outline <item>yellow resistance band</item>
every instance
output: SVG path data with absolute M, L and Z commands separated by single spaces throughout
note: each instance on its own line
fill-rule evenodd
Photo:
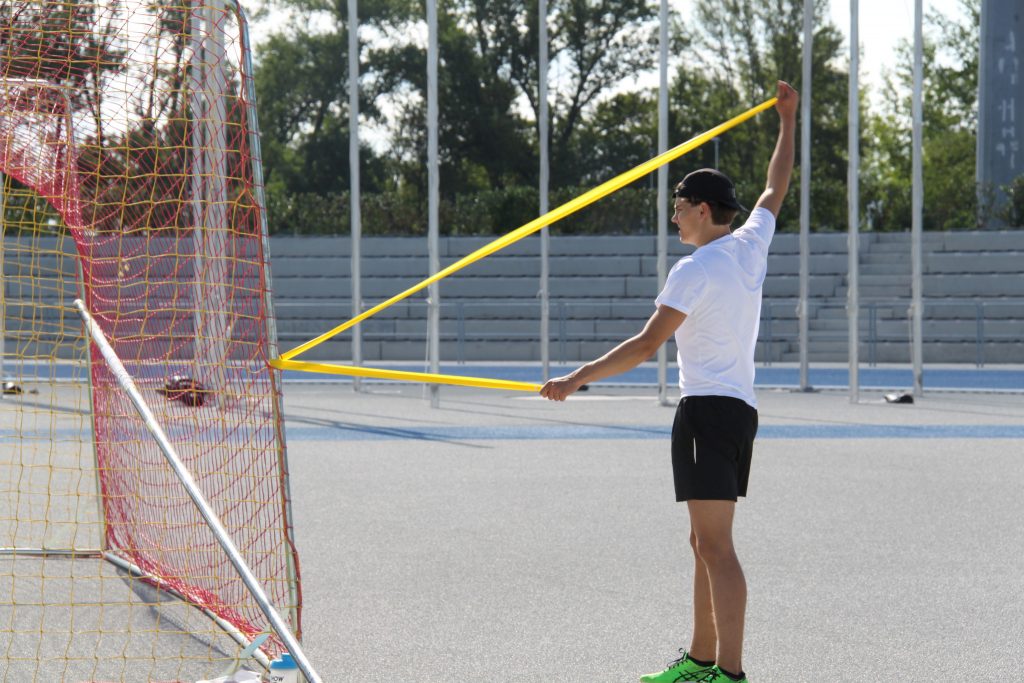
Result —
M 465 376 L 436 374 L 406 371 L 397 371 L 356 366 L 349 366 L 310 362 L 275 359 L 268 361 L 270 365 L 278 369 L 372 378 L 377 378 L 404 381 L 454 385 L 507 390 L 538 392 L 542 385 L 522 382 Z
M 482 247 L 417 284 L 323 334 L 282 354 L 280 358 L 269 361 L 272 367 L 284 369 L 442 384 L 453 384 L 511 390 L 538 391 L 540 386 L 536 384 L 415 372 L 392 371 L 357 367 L 292 361 L 294 357 L 330 339 L 353 326 L 471 264 L 488 256 L 570 215 L 652 172 L 661 166 L 678 158 L 775 105 L 777 98 L 772 98 L 739 115 L 677 146 L 596 187 Z

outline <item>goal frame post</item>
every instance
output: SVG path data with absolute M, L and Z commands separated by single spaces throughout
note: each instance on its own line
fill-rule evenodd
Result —
M 180 457 L 128 372 L 107 340 L 101 328 L 92 318 L 81 299 L 76 299 L 74 304 L 82 319 L 90 339 L 98 348 L 120 387 L 127 395 L 179 481 L 190 497 L 253 598 L 293 657 L 309 683 L 321 683 L 321 679 L 312 667 L 301 646 L 288 625 L 275 608 L 225 528 Z
M 278 478 L 281 485 L 281 518 L 287 550 L 283 555 L 287 570 L 288 615 L 296 633 L 276 610 L 194 482 L 182 483 L 242 579 L 253 598 L 310 683 L 317 683 L 321 680 L 308 661 L 295 634 L 301 634 L 301 591 L 293 532 L 294 528 L 285 436 L 281 370 L 268 365 L 264 366 L 269 380 Z M 185 0 L 194 17 L 212 18 L 216 12 L 233 16 L 237 27 L 239 84 L 238 93 L 246 123 L 252 195 L 259 234 L 252 237 L 260 243 L 261 293 L 267 359 L 279 356 L 276 320 L 273 306 L 269 231 L 248 15 L 239 0 Z M 249 645 L 251 638 L 215 612 L 191 599 L 166 581 L 110 550 L 102 484 L 97 475 L 96 501 L 101 529 L 98 548 L 0 547 L 0 556 L 63 557 L 104 560 L 161 591 L 199 609 L 242 647 Z M 78 280 L 76 305 L 88 332 L 86 337 L 101 349 L 105 345 L 116 360 L 116 354 L 82 302 L 86 300 L 86 279 L 83 271 L 85 255 L 79 247 L 75 252 Z M 7 199 L 3 184 L 6 174 L 0 172 L 0 289 L 6 285 L 3 265 Z M 6 380 L 5 337 L 7 332 L 6 307 L 6 290 L 0 292 L 0 382 Z M 69 94 L 49 81 L 23 78 L 2 78 L 0 82 L 3 86 L 20 84 L 52 89 L 66 100 Z M 87 351 L 85 361 L 88 372 L 88 404 L 94 420 L 96 413 L 96 400 L 92 369 L 95 359 Z M 67 131 L 69 170 L 73 168 L 70 159 L 75 145 L 71 107 L 66 106 L 62 124 Z M 134 397 L 128 386 L 134 387 L 134 382 L 118 359 L 124 377 L 114 372 L 121 389 L 135 402 L 136 397 L 146 405 L 136 388 Z M 229 95 L 227 83 L 222 73 L 218 81 L 224 88 L 209 90 L 205 82 L 197 85 L 207 91 L 206 98 L 223 98 Z M 99 473 L 100 465 L 95 422 L 90 421 L 93 435 L 92 466 Z M 207 235 L 197 235 L 196 257 L 202 259 L 209 248 Z M 169 461 L 176 455 L 170 441 L 153 438 Z M 210 169 L 209 150 L 205 150 L 202 168 L 191 168 L 192 175 Z M 257 650 L 253 656 L 266 668 L 270 660 L 264 650 Z M 206 104 L 214 112 L 222 115 L 225 109 L 223 101 Z M 199 129 L 224 125 L 223 115 L 220 121 L 204 122 Z M 144 412 L 153 413 L 136 403 L 136 408 L 149 428 Z M 204 66 L 201 72 L 205 80 L 213 69 Z M 220 205 L 225 197 L 213 197 L 212 202 Z M 103 350 L 107 366 L 113 371 L 114 367 Z M 225 206 L 216 206 L 215 210 L 223 211 Z M 172 461 L 172 470 L 179 474 Z

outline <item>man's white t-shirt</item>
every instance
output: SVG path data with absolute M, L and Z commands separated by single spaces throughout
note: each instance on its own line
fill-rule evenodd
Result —
M 754 387 L 754 355 L 759 326 L 763 283 L 766 275 L 768 249 L 775 230 L 775 216 L 765 208 L 754 208 L 744 225 L 728 234 L 695 250 L 692 254 L 679 260 L 670 271 L 664 288 L 655 301 L 655 305 L 665 305 L 685 313 L 687 317 L 675 332 L 679 370 L 679 383 L 682 397 L 712 395 L 739 398 L 756 409 Z

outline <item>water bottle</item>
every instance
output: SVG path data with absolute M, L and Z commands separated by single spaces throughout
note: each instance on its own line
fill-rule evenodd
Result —
M 270 664 L 268 683 L 299 683 L 299 668 L 290 654 L 284 651 L 279 658 L 273 660 Z

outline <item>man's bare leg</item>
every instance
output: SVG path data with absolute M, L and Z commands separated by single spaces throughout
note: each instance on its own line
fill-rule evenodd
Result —
M 716 661 L 717 647 L 717 637 L 714 613 L 711 595 L 710 582 L 707 567 L 697 554 L 697 537 L 691 526 L 690 543 L 694 553 L 694 596 L 693 605 L 694 617 L 692 638 L 688 654 L 696 660 L 711 662 Z
M 719 667 L 733 673 L 742 673 L 742 649 L 746 601 L 746 582 L 733 545 L 732 528 L 735 509 L 735 501 L 711 500 L 690 500 L 688 505 L 698 564 L 702 562 L 707 569 L 718 650 L 716 661 Z

